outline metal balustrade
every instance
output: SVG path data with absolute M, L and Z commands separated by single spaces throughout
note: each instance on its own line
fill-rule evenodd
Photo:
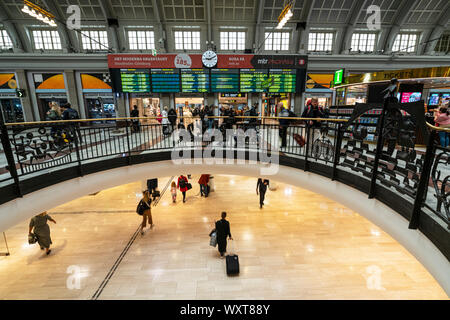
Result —
M 316 173 L 352 186 L 385 203 L 410 221 L 410 228 L 422 230 L 450 260 L 450 222 L 449 203 L 450 185 L 449 148 L 440 147 L 437 137 L 437 130 L 450 130 L 427 126 L 423 117 L 417 110 L 423 110 L 423 101 L 408 104 L 392 103 L 388 101 L 384 106 L 373 142 L 365 141 L 366 132 L 357 126 L 359 117 L 376 106 L 361 104 L 356 107 L 350 120 L 291 118 L 289 126 L 279 126 L 279 118 L 235 117 L 235 123 L 230 123 L 227 117 L 215 117 L 215 125 L 209 130 L 205 128 L 199 118 L 193 118 L 193 124 L 185 130 L 177 131 L 177 126 L 163 125 L 152 118 L 128 118 L 108 119 L 109 123 L 100 127 L 91 126 L 89 120 L 0 124 L 2 146 L 0 176 L 1 204 L 52 184 L 102 170 L 139 163 L 170 159 L 172 151 L 178 150 L 189 153 L 191 158 L 208 149 L 227 151 L 235 157 L 241 152 L 250 160 L 250 154 L 277 153 L 281 164 Z M 426 152 L 419 150 L 415 144 L 415 137 L 418 131 L 428 140 Z M 352 137 L 344 137 L 344 132 L 351 124 L 353 128 Z M 286 133 L 285 146 L 281 137 Z M 141 123 L 136 125 L 138 119 Z

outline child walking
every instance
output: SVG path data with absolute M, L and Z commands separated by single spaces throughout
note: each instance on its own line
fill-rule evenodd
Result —
M 177 187 L 175 181 L 172 181 L 171 187 L 171 191 L 173 203 L 176 203 L 177 191 Z

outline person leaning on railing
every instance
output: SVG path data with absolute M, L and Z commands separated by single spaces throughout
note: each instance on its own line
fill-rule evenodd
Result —
M 292 117 L 296 117 L 296 115 L 286 107 L 285 108 L 281 102 L 279 104 L 278 102 L 278 107 L 281 111 L 279 115 L 280 119 L 279 120 L 280 129 L 279 133 L 282 140 L 281 147 L 285 149 L 287 142 L 287 133 L 291 120 L 287 118 Z
M 434 111 L 434 118 L 435 124 L 439 127 L 446 128 L 450 128 L 450 112 L 448 108 L 448 104 Z M 450 144 L 450 137 L 449 133 L 444 131 L 440 131 L 439 133 L 440 141 L 442 147 L 448 147 Z

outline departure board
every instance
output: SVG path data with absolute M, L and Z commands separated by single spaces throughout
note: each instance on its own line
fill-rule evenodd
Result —
M 239 69 L 211 69 L 211 92 L 218 93 L 235 93 L 239 92 Z
M 180 92 L 180 74 L 178 69 L 151 69 L 152 88 L 152 92 L 159 93 L 165 93 Z
M 150 92 L 150 75 L 148 69 L 120 69 L 121 80 L 122 92 L 134 93 L 139 92 Z
M 295 69 L 269 69 L 269 75 L 273 80 L 272 84 L 269 88 L 269 93 L 292 93 L 296 92 L 296 79 L 297 75 Z
M 182 92 L 191 93 L 205 92 L 209 92 L 210 87 L 209 82 L 209 70 L 203 69 L 181 69 L 181 76 Z
M 262 84 L 268 80 L 268 69 L 241 69 L 240 74 L 240 92 L 265 92 L 268 90 Z

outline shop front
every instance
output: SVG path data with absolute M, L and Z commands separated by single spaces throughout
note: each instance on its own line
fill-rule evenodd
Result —
M 382 103 L 384 94 L 382 92 L 387 86 L 392 78 L 398 79 L 399 84 L 397 97 L 400 103 L 416 102 L 414 101 L 424 100 L 425 104 L 436 105 L 444 98 L 450 88 L 450 66 L 444 67 L 423 68 L 413 69 L 385 71 L 371 73 L 352 75 L 344 78 L 343 85 L 335 86 L 336 94 L 336 105 L 352 105 L 358 102 L 363 103 Z
M 280 111 L 281 111 L 278 105 L 280 103 L 282 103 L 283 107 L 292 110 L 293 105 L 292 104 L 292 100 L 293 94 L 289 93 L 278 93 L 273 94 L 269 93 L 263 93 L 262 98 L 262 105 L 264 112 L 264 117 L 277 117 Z
M 112 89 L 110 77 L 108 73 L 89 73 L 91 74 L 80 73 L 82 89 L 82 100 L 84 105 L 86 117 L 88 119 L 101 119 L 116 118 L 116 107 Z M 108 121 L 100 120 L 92 122 L 95 124 L 101 123 L 105 123 Z
M 333 78 L 333 74 L 316 74 L 308 73 L 307 77 L 305 94 L 304 97 L 304 104 L 307 105 L 308 101 L 314 98 L 318 99 L 319 106 L 326 108 L 332 106 L 334 102 L 333 97 L 334 93 L 332 89 L 330 89 Z
M 0 112 L 1 110 L 3 120 L 7 123 L 18 122 L 24 122 L 24 117 L 22 105 L 20 98 L 17 97 L 16 88 L 17 90 L 17 84 L 14 73 L 9 73 L 7 74 L 0 74 Z
M 47 113 L 50 109 L 52 104 L 55 103 L 60 106 L 68 102 L 67 94 L 65 85 L 64 76 L 62 73 L 33 73 L 34 88 L 35 88 L 38 111 L 40 121 L 45 121 L 47 118 Z
M 129 109 L 130 113 L 134 109 L 134 105 L 138 107 L 139 115 L 141 117 L 155 117 L 161 114 L 160 103 L 160 98 L 150 93 L 129 93 Z M 152 120 L 141 120 L 141 122 L 146 123 L 152 123 L 157 120 Z

